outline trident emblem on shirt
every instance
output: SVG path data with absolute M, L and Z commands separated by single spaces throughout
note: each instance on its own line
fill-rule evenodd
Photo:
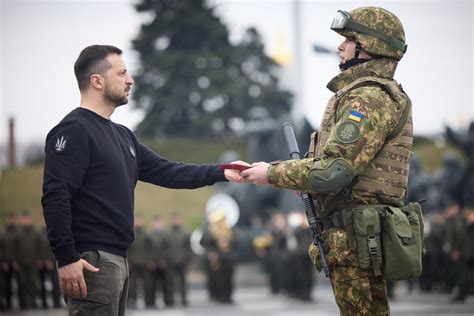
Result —
M 62 152 L 65 148 L 67 141 L 62 135 L 59 139 L 59 136 L 58 138 L 55 145 L 55 151 L 59 153 Z

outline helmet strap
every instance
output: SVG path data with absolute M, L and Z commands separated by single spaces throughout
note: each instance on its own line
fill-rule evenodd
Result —
M 354 58 L 345 62 L 345 63 L 339 65 L 340 70 L 343 71 L 355 65 L 364 63 L 365 62 L 369 60 L 370 59 L 361 59 L 360 60 L 359 55 L 362 49 L 360 43 L 356 42 L 356 46 L 355 51 Z

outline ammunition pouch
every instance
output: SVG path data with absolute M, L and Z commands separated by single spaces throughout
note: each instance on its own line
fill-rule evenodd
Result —
M 378 210 L 373 206 L 362 206 L 353 209 L 353 225 L 354 237 L 356 242 L 359 266 L 363 269 L 372 269 L 375 276 L 379 276 L 383 273 L 381 272 L 382 258 L 382 253 L 380 236 L 381 228 Z
M 381 215 L 383 231 L 382 237 L 383 253 L 383 275 L 386 280 L 402 280 L 420 276 L 422 269 L 422 256 L 425 252 L 423 238 L 423 223 L 421 207 L 419 203 L 411 203 L 400 208 L 390 207 L 385 208 Z
M 389 281 L 401 280 L 419 276 L 422 271 L 422 256 L 424 252 L 422 211 L 419 203 L 410 203 L 400 208 L 386 205 L 368 205 L 358 206 L 352 209 L 352 222 L 348 211 L 343 211 L 349 245 L 356 245 L 359 265 L 361 269 L 372 269 L 375 276 L 380 276 Z

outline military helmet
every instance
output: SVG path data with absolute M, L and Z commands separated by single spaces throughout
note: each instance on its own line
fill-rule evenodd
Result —
M 406 51 L 407 47 L 405 43 L 405 35 L 402 23 L 394 14 L 384 9 L 377 7 L 362 7 L 348 12 L 339 10 L 337 15 L 332 22 L 331 28 L 341 35 L 349 38 L 360 44 L 363 49 L 371 55 L 388 57 L 400 60 Z

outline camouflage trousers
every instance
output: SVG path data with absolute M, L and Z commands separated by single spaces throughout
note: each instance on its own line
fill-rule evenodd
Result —
M 334 228 L 327 231 L 323 234 L 326 257 L 330 269 L 331 275 L 330 279 L 336 302 L 340 310 L 340 315 L 345 316 L 381 316 L 390 315 L 385 281 L 380 277 L 375 277 L 372 271 L 359 268 L 358 264 L 357 251 L 354 251 L 355 247 L 348 247 L 347 234 L 343 229 Z M 309 249 L 309 254 L 315 267 L 319 272 L 322 269 L 319 251 L 313 243 Z

